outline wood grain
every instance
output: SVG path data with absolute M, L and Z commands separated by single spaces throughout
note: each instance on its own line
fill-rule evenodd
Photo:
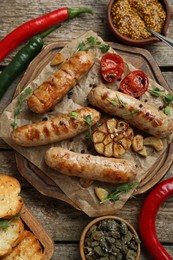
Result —
M 43 252 L 42 260 L 46 260 L 51 259 L 52 256 L 54 252 L 54 243 L 53 241 L 47 232 L 35 217 L 28 208 L 27 208 L 24 203 L 22 210 L 21 211 L 21 218 L 25 224 L 27 229 L 29 229 L 37 238 L 42 246 Z
M 8 33 L 21 24 L 25 21 L 32 19 L 49 12 L 54 10 L 65 6 L 76 7 L 81 6 L 93 9 L 94 15 L 89 15 L 85 14 L 68 21 L 63 22 L 61 27 L 55 32 L 45 39 L 45 45 L 57 41 L 64 41 L 71 40 L 76 38 L 85 32 L 91 29 L 100 35 L 104 40 L 118 42 L 116 38 L 112 35 L 108 26 L 106 17 L 107 7 L 109 0 L 86 0 L 88 1 L 81 0 L 76 3 L 76 1 L 70 1 L 66 0 L 57 2 L 55 1 L 38 0 L 36 1 L 26 0 L 28 1 L 20 0 L 8 0 L 8 5 L 6 0 L 0 0 L 0 10 L 3 10 L 0 17 L 0 40 Z M 144 47 L 150 51 L 151 51 L 159 66 L 173 66 L 173 59 L 171 59 L 173 53 L 172 49 L 167 47 L 164 43 L 160 42 Z M 14 50 L 5 60 L 2 64 L 5 65 L 9 62 L 14 55 L 24 44 L 24 43 Z M 167 34 L 167 36 L 171 38 L 173 34 L 173 20 L 171 19 Z M 169 0 L 169 2 L 172 11 L 173 9 L 172 0 Z M 10 7 L 13 6 L 13 9 Z
M 55 242 L 55 250 L 53 260 L 61 259 L 64 260 L 80 260 L 78 243 L 80 235 L 83 228 L 90 220 L 85 214 L 75 209 L 66 203 L 44 196 L 34 189 L 29 182 L 21 176 L 16 166 L 14 152 L 2 143 L 2 148 L 0 151 L 0 172 L 17 178 L 20 182 L 22 186 L 22 194 L 26 204 L 29 208 L 48 231 Z M 72 20 L 64 22 L 58 30 L 45 39 L 45 46 L 50 43 L 57 41 L 68 41 L 74 39 L 88 30 L 92 29 L 97 33 L 105 40 L 113 42 L 118 42 L 111 34 L 107 25 L 106 14 L 107 5 L 110 0 L 81 0 L 77 1 L 61 0 L 56 1 L 38 0 L 33 1 L 29 0 L 0 0 L 0 40 L 12 30 L 23 23 L 27 20 L 32 19 L 47 12 L 54 10 L 60 7 L 69 6 L 73 7 L 84 6 L 92 8 L 94 12 L 93 16 L 87 15 L 83 15 Z M 169 253 L 173 256 L 173 228 L 172 224 L 173 212 L 173 197 L 170 197 L 161 207 L 158 213 L 156 225 L 157 227 L 157 233 L 161 242 Z M 173 84 L 173 50 L 163 43 L 159 42 L 144 48 L 151 52 L 154 58 L 158 64 L 166 81 L 172 88 Z M 134 199 L 129 200 L 119 213 L 120 216 L 126 218 L 136 229 L 138 226 L 138 220 L 140 208 L 148 192 L 143 195 L 139 195 Z M 0 103 L 0 113 L 10 103 L 16 87 L 20 79 L 18 78 L 15 83 L 10 86 L 9 90 Z M 9 63 L 16 53 L 25 43 L 23 43 L 10 54 L 0 65 L 1 70 Z M 140 260 L 150 260 L 151 258 L 142 245 L 142 250 Z M 173 38 L 173 16 L 168 29 L 167 37 Z M 167 179 L 173 176 L 173 167 L 171 167 L 164 179 Z M 173 11 L 173 0 L 168 0 L 168 1 Z

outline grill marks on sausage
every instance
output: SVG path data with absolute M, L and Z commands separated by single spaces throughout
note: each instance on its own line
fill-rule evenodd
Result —
M 173 120 L 155 107 L 132 97 L 117 91 L 109 89 L 104 85 L 102 84 L 91 90 L 88 96 L 88 100 L 92 106 L 98 107 L 100 109 L 109 114 L 120 117 L 139 129 L 144 131 L 150 134 L 161 138 L 165 137 L 169 135 L 173 132 Z
M 40 138 L 40 131 L 38 129 L 30 127 L 26 133 L 25 135 L 28 141 L 29 140 L 34 141 L 35 140 L 39 140 Z
M 28 125 L 21 126 L 12 131 L 11 136 L 12 140 L 17 144 L 26 147 L 44 145 L 52 143 L 57 142 L 71 138 L 83 132 L 88 130 L 89 127 L 86 122 L 86 117 L 91 115 L 91 125 L 93 125 L 100 120 L 101 114 L 97 110 L 87 107 L 85 107 L 74 111 L 75 118 L 72 113 L 60 115 L 51 119 L 42 121 Z
M 34 112 L 40 114 L 48 111 L 58 103 L 77 83 L 89 70 L 93 65 L 95 61 L 95 55 L 91 52 L 80 51 L 75 54 L 68 60 L 63 63 L 61 68 L 58 70 L 39 86 L 29 98 L 28 103 L 29 108 Z

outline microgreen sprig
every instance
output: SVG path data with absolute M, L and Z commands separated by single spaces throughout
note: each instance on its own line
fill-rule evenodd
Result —
M 116 107 L 117 106 L 117 102 L 111 99 L 107 98 L 105 99 L 114 106 Z
M 109 49 L 109 45 L 107 45 L 97 40 L 95 37 L 91 36 L 89 37 L 87 37 L 85 42 L 82 42 L 78 45 L 76 53 L 78 51 L 88 51 L 88 50 L 96 47 L 100 49 L 101 49 L 102 53 L 106 53 Z
M 115 201 L 119 200 L 120 196 L 122 193 L 126 193 L 130 191 L 133 188 L 138 185 L 138 182 L 131 182 L 133 183 L 129 183 L 123 184 L 119 186 L 113 191 L 108 194 L 108 195 L 101 203 L 108 201 Z
M 165 102 L 166 106 L 163 111 L 166 115 L 170 115 L 170 104 L 172 103 L 173 99 L 173 95 L 169 94 L 165 94 L 165 92 L 161 90 L 157 87 L 153 89 L 149 89 L 149 91 L 151 94 L 152 95 L 156 97 L 162 97 L 163 101 Z
M 12 123 L 11 124 L 11 125 L 14 130 L 17 126 L 17 124 L 16 120 L 18 115 L 20 114 L 23 103 L 28 96 L 32 93 L 32 89 L 33 88 L 29 87 L 27 88 L 19 95 L 18 102 L 17 106 L 14 112 L 14 119 Z
M 139 110 L 133 110 L 128 113 L 124 114 L 121 115 L 124 116 L 132 116 L 139 112 Z
M 127 108 L 127 105 L 120 99 L 118 95 L 117 94 L 117 98 L 119 103 L 123 108 Z
M 91 115 L 88 115 L 84 118 L 79 119 L 83 121 L 88 125 L 89 129 L 89 132 L 87 136 L 87 139 L 91 137 L 92 131 L 92 127 L 91 122 L 92 124 L 92 119 Z M 77 112 L 73 111 L 70 113 L 70 117 L 74 118 L 78 118 L 79 114 Z

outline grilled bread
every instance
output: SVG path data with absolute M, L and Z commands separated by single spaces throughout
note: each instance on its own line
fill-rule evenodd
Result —
M 16 218 L 18 219 L 9 220 L 9 224 L 7 228 L 0 228 L 0 257 L 8 254 L 12 252 L 13 248 L 22 240 L 24 233 L 24 225 L 21 219 L 20 218 Z
M 23 201 L 19 194 L 21 190 L 21 188 L 20 184 L 17 179 L 16 179 L 12 177 L 1 174 L 0 175 L 0 218 L 7 218 L 5 219 L 11 218 L 17 214 L 21 209 L 23 205 Z
M 25 230 L 24 233 L 24 235 L 22 240 L 13 250 L 10 254 L 2 258 L 2 260 L 39 260 L 43 259 L 42 256 L 42 250 L 41 246 L 39 242 L 33 233 L 29 231 Z

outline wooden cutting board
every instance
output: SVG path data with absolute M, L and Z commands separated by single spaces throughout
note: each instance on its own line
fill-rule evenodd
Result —
M 66 202 L 76 208 L 79 209 L 60 189 L 55 182 L 51 179 L 43 172 L 26 159 L 23 156 L 16 152 L 15 154 L 16 158 L 17 167 L 22 176 L 28 180 L 39 192 L 47 196 L 61 200 Z M 144 71 L 150 78 L 154 80 L 168 90 L 172 92 L 165 80 L 156 62 L 152 56 L 147 50 L 139 48 L 134 47 L 130 47 L 119 44 L 108 42 L 111 47 L 115 49 L 115 51 L 124 57 L 126 61 L 130 63 L 135 67 Z M 59 50 L 67 43 L 65 42 L 54 42 L 54 43 L 47 45 L 35 59 L 31 63 L 27 69 L 21 81 L 16 90 L 15 96 L 21 92 L 21 90 L 35 78 L 48 63 Z M 141 194 L 153 187 L 156 183 L 160 181 L 167 172 L 171 165 L 173 160 L 173 143 L 171 143 L 167 149 L 148 172 L 147 176 L 143 179 L 133 195 Z

